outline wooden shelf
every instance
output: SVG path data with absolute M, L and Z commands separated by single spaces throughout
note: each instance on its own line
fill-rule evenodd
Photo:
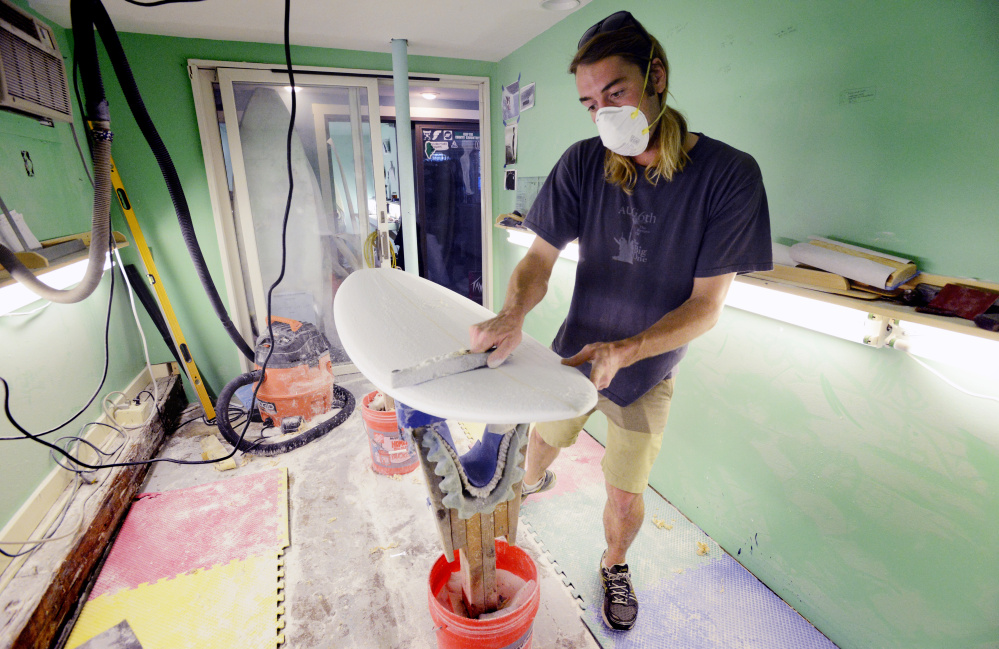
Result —
M 957 317 L 941 316 L 916 312 L 914 307 L 905 306 L 882 300 L 859 299 L 781 283 L 774 281 L 740 275 L 735 280 L 748 284 L 833 304 L 893 319 L 906 321 L 970 335 L 999 342 L 999 332 L 991 332 L 976 326 L 973 321 Z M 988 288 L 996 286 L 987 282 L 969 281 L 960 283 Z M 930 278 L 936 276 L 920 276 L 919 281 L 937 285 Z
M 91 232 L 88 232 L 52 239 L 41 242 L 43 249 L 74 240 L 81 240 L 86 248 L 77 252 L 59 258 L 51 262 L 43 256 L 35 252 L 19 252 L 14 254 L 37 276 L 41 276 L 47 273 L 85 259 L 89 256 L 89 247 L 91 239 Z M 0 288 L 15 282 L 8 271 L 0 266 Z M 113 236 L 117 248 L 127 247 L 128 243 L 126 238 L 121 232 L 114 231 Z

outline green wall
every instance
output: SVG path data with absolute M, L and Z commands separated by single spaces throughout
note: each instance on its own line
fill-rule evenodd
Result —
M 842 648 L 999 648 L 999 560 L 995 552 L 999 515 L 999 404 L 961 394 L 896 350 L 869 348 L 728 308 L 716 328 L 693 343 L 681 367 L 663 451 L 653 471 L 652 485 Z M 501 61 L 492 91 L 497 116 L 502 84 L 537 82 L 536 106 L 520 116 L 518 175 L 545 176 L 569 143 L 596 134 L 566 70 L 579 36 L 588 26 L 618 9 L 629 9 L 663 42 L 670 60 L 672 102 L 686 114 L 691 127 L 754 154 L 761 166 L 768 191 L 774 238 L 795 241 L 816 233 L 915 257 L 926 271 L 999 281 L 997 190 L 999 137 L 999 5 L 979 2 L 802 2 L 595 0 Z M 575 264 L 560 259 L 546 299 L 527 319 L 527 332 L 547 343 L 559 326 L 570 297 Z M 524 251 L 495 237 L 496 309 L 511 270 Z M 976 392 L 999 395 L 997 382 L 940 367 L 954 380 Z M 514 192 L 495 191 L 494 212 L 513 210 Z M 503 150 L 494 148 L 493 186 L 502 187 Z M 499 118 L 493 124 L 493 141 L 503 142 Z M 593 431 L 602 440 L 606 425 L 594 420 Z
M 112 153 L 190 348 L 205 380 L 216 392 L 239 373 L 238 353 L 219 323 L 201 287 L 182 240 L 172 204 L 154 158 L 131 115 L 100 44 L 105 89 L 110 103 L 114 136 Z M 0 375 L 12 383 L 11 411 L 31 430 L 42 429 L 77 411 L 96 388 L 103 366 L 103 328 L 107 289 L 105 285 L 82 305 L 52 307 L 29 319 L 0 318 Z M 174 162 L 191 210 L 193 223 L 211 273 L 224 300 L 226 293 L 187 65 L 188 59 L 284 63 L 283 45 L 213 41 L 123 33 L 119 36 L 146 106 Z M 67 126 L 46 128 L 25 117 L 0 112 L 0 186 L 8 206 L 28 215 L 30 225 L 42 239 L 90 229 L 92 194 Z M 45 448 L 18 441 L 6 443 L 0 462 L 5 488 L 0 495 L 0 526 L 5 523 L 42 480 L 52 466 Z M 112 312 L 111 371 L 102 394 L 125 387 L 144 365 L 138 334 L 119 282 Z M 293 64 L 392 71 L 391 54 L 302 47 L 292 47 Z M 411 72 L 492 76 L 495 63 L 412 56 L 408 62 Z M 174 360 L 140 305 L 140 319 L 145 330 L 153 364 Z M 71 64 L 72 32 L 54 26 L 65 59 Z M 26 178 L 20 150 L 30 150 L 37 175 Z M 119 210 L 112 206 L 113 228 L 129 233 Z M 134 246 L 122 251 L 126 263 L 139 263 Z M 80 422 L 99 417 L 99 405 L 80 418 Z M 0 422 L 0 435 L 14 434 L 7 424 Z M 196 401 L 195 392 L 187 385 L 188 398 Z M 84 133 L 77 115 L 77 133 Z
M 32 433 L 42 432 L 62 423 L 83 407 L 98 388 L 104 367 L 104 335 L 111 275 L 107 272 L 100 286 L 85 302 L 69 305 L 54 304 L 32 316 L 0 318 L 0 375 L 10 383 L 9 407 L 16 420 Z M 49 128 L 26 116 L 0 111 L 0 192 L 9 208 L 23 214 L 34 235 L 43 240 L 91 230 L 93 194 L 67 123 L 58 123 Z M 123 390 L 144 367 L 142 348 L 121 279 L 118 274 L 110 314 L 109 340 L 110 346 L 108 378 L 95 403 L 73 423 L 47 437 L 50 442 L 63 435 L 78 435 L 83 424 L 100 417 L 100 397 L 114 390 Z M 0 473 L 4 487 L 0 492 L 0 528 L 5 524 L 54 466 L 47 449 L 31 441 L 0 441 Z M 55 28 L 62 54 L 71 62 L 71 49 L 62 30 Z M 20 435 L 4 417 L 0 417 L 0 437 Z M 27 151 L 33 163 L 34 176 L 28 177 L 20 152 Z M 77 134 L 85 138 L 79 115 L 76 124 Z M 44 303 L 40 302 L 20 310 L 32 311 Z M 114 221 L 113 228 L 123 230 L 120 222 Z M 80 142 L 86 153 L 86 141 Z

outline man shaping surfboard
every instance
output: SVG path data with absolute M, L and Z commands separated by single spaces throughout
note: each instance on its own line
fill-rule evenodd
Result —
M 760 170 L 753 157 L 707 136 L 688 132 L 684 117 L 666 104 L 669 65 L 663 48 L 630 13 L 621 10 L 586 30 L 568 72 L 574 74 L 581 105 L 592 114 L 599 136 L 572 144 L 554 167 L 524 222 L 538 237 L 511 276 L 503 308 L 496 317 L 471 327 L 471 351 L 480 353 L 496 345 L 488 365 L 497 366 L 520 343 L 525 315 L 541 301 L 560 249 L 578 238 L 580 253 L 570 310 L 552 345 L 565 364 L 580 368 L 600 392 L 597 408 L 608 418 L 607 448 L 602 463 L 608 497 L 603 516 L 607 548 L 601 558 L 600 571 L 604 588 L 603 618 L 610 628 L 630 629 L 637 619 L 638 607 L 625 556 L 645 518 L 642 495 L 661 444 L 673 390 L 675 369 L 690 341 L 712 328 L 719 318 L 729 286 L 737 273 L 772 269 L 768 206 Z M 578 418 L 534 426 L 529 436 L 524 495 L 549 489 L 556 477 L 548 468 L 562 448 L 574 442 L 591 412 Z

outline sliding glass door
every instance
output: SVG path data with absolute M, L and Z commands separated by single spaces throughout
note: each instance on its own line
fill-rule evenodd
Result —
M 291 163 L 294 188 L 284 250 L 282 246 L 282 224 L 288 196 L 287 147 L 292 92 L 285 71 L 218 68 L 218 81 L 224 120 L 223 136 L 231 161 L 233 206 L 239 255 L 255 335 L 266 327 L 267 295 L 284 262 L 284 277 L 269 299 L 271 314 L 314 324 L 329 338 L 334 363 L 350 362 L 341 348 L 332 315 L 333 298 L 340 284 L 352 272 L 365 266 L 365 250 L 377 228 L 378 215 L 387 211 L 376 80 L 313 74 L 295 74 L 297 118 L 291 140 Z

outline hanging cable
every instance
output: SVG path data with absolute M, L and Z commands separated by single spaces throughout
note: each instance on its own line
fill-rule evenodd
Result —
M 131 112 L 157 163 L 171 198 L 185 244 L 203 288 L 219 320 L 235 345 L 245 357 L 252 360 L 255 355 L 230 318 L 210 274 L 194 228 L 189 207 L 174 163 L 145 106 L 117 34 L 104 6 L 99 0 L 92 0 L 91 25 L 96 27 Z M 99 76 L 99 67 L 90 75 L 86 74 L 86 67 L 81 64 L 81 71 L 86 99 L 90 102 L 88 86 L 99 85 L 90 77 Z M 87 42 L 87 53 L 94 39 L 91 32 L 90 38 L 81 39 Z M 74 21 L 74 34 L 78 26 Z

